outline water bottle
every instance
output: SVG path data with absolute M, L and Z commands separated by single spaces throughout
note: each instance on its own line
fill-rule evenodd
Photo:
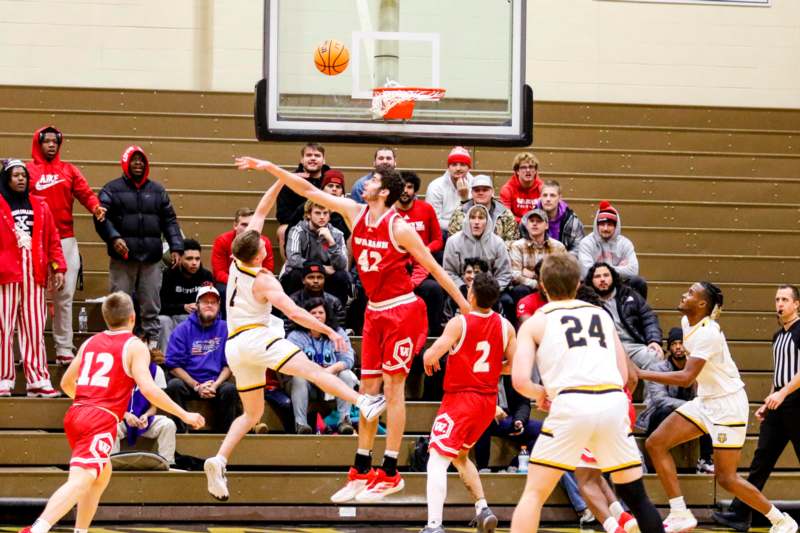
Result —
M 518 457 L 518 473 L 527 474 L 530 456 L 526 445 L 522 445 Z
M 79 314 L 78 321 L 78 329 L 80 333 L 88 333 L 88 317 L 87 312 L 85 307 L 81 307 Z

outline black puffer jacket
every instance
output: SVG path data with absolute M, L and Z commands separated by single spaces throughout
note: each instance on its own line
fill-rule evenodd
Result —
M 114 239 L 123 238 L 129 250 L 127 260 L 151 263 L 159 261 L 162 256 L 162 233 L 169 245 L 171 251 L 183 252 L 183 240 L 175 211 L 165 188 L 160 184 L 148 180 L 149 164 L 143 150 L 136 146 L 130 146 L 123 154 L 121 162 L 123 170 L 123 176 L 109 182 L 103 187 L 98 196 L 102 206 L 107 209 L 105 222 L 95 221 L 96 231 L 106 243 L 109 256 L 116 259 L 125 260 L 116 253 L 113 247 Z M 137 183 L 131 177 L 129 170 L 129 160 L 136 151 L 145 156 L 145 172 L 142 180 Z
M 616 293 L 614 297 L 616 302 L 618 312 L 627 332 L 641 344 L 648 344 L 652 342 L 661 343 L 662 339 L 662 332 L 656 315 L 645 299 L 637 292 L 625 284 L 616 281 Z

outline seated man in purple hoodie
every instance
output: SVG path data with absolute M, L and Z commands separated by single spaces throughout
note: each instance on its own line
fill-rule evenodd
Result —
M 548 219 L 548 236 L 562 243 L 571 254 L 578 255 L 578 245 L 584 236 L 584 225 L 574 212 L 562 198 L 560 183 L 554 180 L 547 180 L 543 183 L 541 195 L 536 204 L 536 208 L 541 208 L 546 212 Z
M 197 294 L 197 309 L 175 329 L 170 338 L 167 349 L 165 365 L 174 377 L 168 381 L 166 392 L 177 404 L 184 406 L 189 399 L 201 399 L 210 401 L 213 405 L 215 431 L 225 433 L 235 418 L 238 404 L 235 385 L 227 380 L 232 376 L 225 355 L 225 347 L 227 336 L 227 324 L 219 317 L 220 297 L 218 292 L 211 284 L 200 288 Z M 175 420 L 179 432 L 185 433 L 188 429 L 181 421 Z

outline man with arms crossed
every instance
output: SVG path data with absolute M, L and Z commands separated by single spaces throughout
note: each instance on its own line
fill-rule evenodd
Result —
M 479 533 L 493 532 L 497 524 L 497 518 L 488 507 L 477 468 L 468 458 L 469 451 L 495 418 L 499 378 L 502 370 L 509 371 L 515 347 L 515 333 L 512 324 L 491 309 L 501 295 L 498 283 L 489 273 L 478 273 L 467 293 L 472 311 L 468 315 L 457 315 L 449 321 L 443 333 L 424 355 L 425 372 L 429 376 L 440 369 L 439 359 L 450 351 L 444 379 L 444 395 L 431 432 L 427 476 L 428 525 L 419 533 L 444 533 L 442 526 L 443 507 L 447 491 L 447 471 L 452 461 L 468 490 L 475 500 L 476 516 L 474 524 Z
M 757 488 L 736 473 L 745 440 L 749 407 L 743 382 L 729 351 L 725 337 L 716 320 L 722 308 L 723 296 L 719 288 L 709 281 L 694 283 L 681 298 L 678 309 L 683 315 L 681 322 L 685 347 L 689 355 L 683 370 L 668 372 L 639 371 L 640 378 L 658 383 L 688 387 L 697 381 L 697 396 L 674 410 L 646 441 L 646 447 L 669 500 L 670 512 L 664 523 L 667 533 L 685 532 L 696 527 L 697 521 L 687 507 L 680 490 L 675 463 L 670 453 L 673 447 L 708 433 L 711 437 L 714 453 L 715 477 L 720 486 L 732 493 L 740 500 L 767 517 L 772 525 L 770 533 L 795 533 L 798 529 L 797 523 L 787 514 L 780 512 Z
M 564 471 L 574 471 L 585 447 L 591 450 L 602 472 L 610 473 L 619 494 L 631 509 L 642 531 L 650 533 L 663 531 L 660 516 L 645 492 L 638 448 L 630 431 L 627 397 L 623 391 L 628 372 L 627 359 L 610 316 L 603 309 L 574 299 L 580 280 L 580 265 L 571 253 L 545 256 L 541 271 L 541 285 L 550 301 L 522 325 L 519 332 L 512 373 L 513 386 L 522 394 L 534 400 L 539 408 L 550 409 L 532 452 L 525 490 L 512 516 L 511 533 L 537 531 L 542 507 Z M 535 384 L 531 377 L 534 364 L 538 366 L 544 386 Z
M 133 335 L 135 316 L 132 298 L 123 292 L 114 292 L 102 303 L 102 314 L 108 330 L 93 336 L 83 344 L 62 378 L 61 387 L 74 400 L 65 417 L 64 423 L 66 435 L 72 450 L 68 480 L 52 495 L 43 512 L 33 525 L 22 529 L 20 533 L 45 533 L 77 504 L 75 533 L 87 533 L 100 499 L 110 480 L 112 469 L 109 456 L 115 442 L 118 423 L 126 412 L 135 386 L 153 405 L 178 417 L 197 430 L 206 424 L 201 414 L 187 412 L 171 400 L 156 384 L 150 374 L 150 352 L 142 341 Z
M 265 218 L 282 187 L 282 183 L 276 182 L 263 196 L 246 230 L 234 239 L 232 249 L 234 259 L 230 266 L 226 296 L 228 337 L 225 350 L 226 359 L 236 381 L 244 412 L 231 425 L 215 457 L 207 459 L 204 465 L 209 493 L 218 500 L 227 501 L 229 494 L 225 473 L 228 460 L 238 442 L 261 420 L 264 408 L 264 394 L 262 390 L 266 384 L 266 372 L 267 368 L 292 376 L 302 377 L 329 393 L 359 406 L 362 416 L 369 420 L 376 420 L 386 407 L 384 396 L 367 396 L 357 393 L 342 381 L 307 358 L 297 346 L 286 340 L 282 321 L 271 315 L 273 305 L 281 310 L 286 317 L 299 325 L 327 336 L 334 344 L 337 351 L 345 351 L 347 346 L 345 340 L 331 328 L 315 319 L 309 312 L 296 305 L 285 293 L 273 273 L 260 267 L 267 253 L 261 234 Z
M 425 303 L 414 294 L 411 279 L 406 268 L 410 256 L 428 270 L 459 306 L 464 314 L 469 313 L 470 307 L 451 279 L 435 261 L 415 230 L 392 207 L 403 191 L 403 181 L 398 172 L 390 167 L 379 167 L 365 184 L 363 194 L 366 206 L 360 205 L 350 199 L 330 195 L 312 186 L 305 180 L 285 171 L 271 162 L 244 157 L 235 160 L 239 168 L 264 170 L 272 174 L 300 195 L 342 214 L 349 227 L 353 228 L 352 249 L 359 275 L 369 300 L 363 333 L 361 392 L 373 395 L 379 393 L 382 382 L 388 404 L 386 450 L 382 466 L 372 470 L 371 452 L 377 430 L 377 420 L 365 419 L 363 409 L 359 427 L 358 446 L 353 467 L 349 470 L 347 484 L 330 498 L 335 504 L 355 499 L 362 502 L 378 502 L 385 496 L 402 490 L 404 483 L 396 467 L 405 424 L 405 382 L 414 356 L 424 345 L 427 329 Z

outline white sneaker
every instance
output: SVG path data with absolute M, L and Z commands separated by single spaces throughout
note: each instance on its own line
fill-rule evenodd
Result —
M 229 492 L 227 487 L 226 472 L 226 467 L 217 457 L 210 457 L 204 463 L 204 469 L 207 479 L 207 490 L 215 499 L 226 502 L 229 498 Z
M 351 500 L 355 498 L 367 488 L 377 474 L 375 470 L 371 469 L 367 474 L 359 474 L 355 468 L 351 467 L 348 473 L 348 480 L 344 487 L 331 496 L 330 498 L 333 503 L 343 503 Z
M 690 510 L 686 510 L 684 511 L 671 511 L 664 522 L 665 533 L 681 533 L 690 531 L 696 527 L 698 523 Z
M 387 409 L 387 403 L 383 394 L 374 396 L 370 395 L 364 395 L 364 401 L 359 405 L 360 413 L 364 416 L 367 421 L 372 421 L 381 415 Z
M 769 531 L 771 533 L 796 533 L 798 530 L 798 525 L 792 517 L 787 513 L 783 513 L 782 518 L 777 524 L 773 524 Z

